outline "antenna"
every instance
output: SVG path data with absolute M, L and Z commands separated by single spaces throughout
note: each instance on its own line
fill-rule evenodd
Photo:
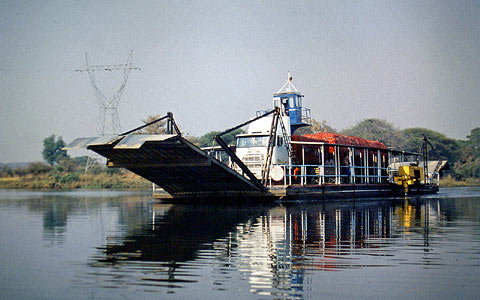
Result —
M 131 50 L 129 55 L 125 64 L 111 65 L 90 65 L 89 62 L 88 53 L 85 51 L 85 57 L 86 65 L 81 69 L 75 70 L 78 72 L 87 72 L 100 109 L 98 121 L 97 133 L 103 136 L 106 134 L 119 134 L 121 130 L 120 121 L 118 116 L 117 107 L 131 71 L 134 70 L 140 70 L 140 68 L 134 67 L 132 62 L 133 54 L 133 50 Z M 99 88 L 96 82 L 95 72 L 107 72 L 118 71 L 116 70 L 123 71 L 123 80 L 121 83 L 119 88 L 108 98 Z
M 293 78 L 290 72 L 288 70 L 288 76 L 287 80 L 280 90 L 276 93 L 282 93 L 282 90 L 286 89 L 285 90 L 285 92 L 298 92 L 296 88 L 295 87 L 292 82 L 293 80 Z

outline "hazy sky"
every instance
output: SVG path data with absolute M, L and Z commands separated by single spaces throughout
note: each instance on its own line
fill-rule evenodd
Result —
M 171 110 L 184 131 L 197 135 L 234 126 L 254 116 L 256 110 L 271 108 L 271 96 L 285 83 L 287 71 L 292 71 L 295 86 L 305 95 L 304 105 L 312 109 L 312 118 L 326 120 L 337 129 L 348 128 L 364 118 L 384 118 L 400 127 L 425 127 L 444 133 L 450 137 L 464 139 L 471 129 L 480 126 L 480 1 L 301 1 L 140 1 L 42 1 L 0 0 L 0 162 L 41 160 L 42 140 L 52 134 L 61 135 L 67 143 L 78 137 L 95 135 L 99 109 L 87 74 L 73 71 L 85 65 L 84 53 L 88 51 L 91 64 L 124 64 L 130 50 L 134 51 L 133 63 L 142 71 L 132 71 L 118 109 L 122 127 L 126 130 L 142 124 L 141 120 L 152 114 L 163 114 Z M 109 95 L 121 81 L 121 72 L 97 73 L 99 87 Z

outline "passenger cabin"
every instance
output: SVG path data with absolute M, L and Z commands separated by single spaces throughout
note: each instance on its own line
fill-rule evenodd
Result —
M 429 162 L 426 168 L 421 154 L 388 149 L 384 144 L 374 141 L 360 139 L 360 138 L 322 132 L 309 136 L 291 136 L 291 143 L 294 155 L 289 164 L 273 163 L 270 167 L 269 187 L 284 186 L 345 185 L 384 185 L 395 184 L 394 178 L 399 175 L 399 167 L 407 165 L 416 167 L 425 171 L 426 176 L 419 177 L 418 184 L 439 184 L 439 172 L 445 161 Z M 352 139 L 356 142 L 345 141 Z

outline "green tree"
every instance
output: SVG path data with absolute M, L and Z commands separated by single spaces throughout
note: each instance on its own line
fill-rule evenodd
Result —
M 420 152 L 423 142 L 423 136 L 426 136 L 429 140 L 433 147 L 433 151 L 429 148 L 430 157 L 434 159 L 445 159 L 452 163 L 456 162 L 458 158 L 459 143 L 455 140 L 447 137 L 443 134 L 429 129 L 421 128 L 409 128 L 401 131 L 404 141 L 400 149 L 413 152 Z
M 216 135 L 222 132 L 219 131 L 211 131 L 199 137 L 198 142 L 198 146 L 200 147 L 204 147 L 211 146 L 215 144 L 216 144 L 213 139 L 215 135 Z
M 44 147 L 42 153 L 44 160 L 51 165 L 58 163 L 63 159 L 69 157 L 66 151 L 62 149 L 65 145 L 65 143 L 60 135 L 57 140 L 55 135 L 51 135 L 43 140 Z
M 467 136 L 468 140 L 466 141 L 461 141 L 461 147 L 458 152 L 458 160 L 455 162 L 454 167 L 455 173 L 460 177 L 480 177 L 480 128 L 476 128 L 471 130 L 471 134 Z
M 454 167 L 455 172 L 457 176 L 461 178 L 470 177 L 480 177 L 480 156 L 474 154 L 474 150 L 471 146 L 467 145 L 459 149 L 459 159 L 455 162 Z
M 166 130 L 165 125 L 166 124 L 165 120 L 162 120 L 146 127 L 139 131 L 140 134 L 150 134 L 154 135 L 157 134 L 161 135 L 162 134 L 166 134 Z M 156 115 L 150 115 L 145 119 L 142 120 L 143 124 L 147 124 L 156 120 L 160 118 L 162 116 L 158 114 Z
M 217 145 L 213 141 L 215 135 L 217 135 L 221 133 L 220 131 L 211 131 L 202 136 L 198 139 L 198 146 L 201 147 L 205 147 L 212 146 L 212 144 Z M 240 134 L 245 132 L 241 129 L 238 129 L 222 136 L 222 139 L 228 144 L 234 144 L 236 135 Z
M 200 141 L 200 138 L 196 136 L 190 135 L 185 136 L 183 137 L 185 138 L 190 142 L 195 145 L 199 146 L 200 144 L 199 139 Z
M 473 148 L 474 153 L 476 156 L 480 156 L 480 127 L 479 127 L 472 129 L 470 135 L 467 136 L 468 140 L 467 142 L 469 146 Z
M 11 167 L 7 165 L 2 165 L 2 167 L 0 169 L 0 177 L 14 176 L 13 175 L 14 173 Z
M 342 133 L 346 135 L 353 136 L 357 136 L 361 138 L 380 141 L 389 147 L 396 148 L 400 148 L 401 145 L 404 144 L 404 140 L 398 129 L 395 128 L 392 123 L 388 122 L 389 121 L 373 118 L 369 118 L 371 119 L 366 119 L 358 123 L 354 126 L 350 128 L 343 131 Z

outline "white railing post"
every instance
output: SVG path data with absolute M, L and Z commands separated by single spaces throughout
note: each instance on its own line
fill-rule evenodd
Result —
M 306 181 L 304 176 L 305 174 L 304 175 L 305 163 L 305 154 L 304 145 L 302 145 L 302 158 L 301 175 L 301 184 L 302 186 L 305 185 Z
M 381 161 L 380 150 L 377 150 L 377 183 L 381 183 Z
M 368 153 L 366 149 L 364 149 L 364 183 L 368 183 Z

